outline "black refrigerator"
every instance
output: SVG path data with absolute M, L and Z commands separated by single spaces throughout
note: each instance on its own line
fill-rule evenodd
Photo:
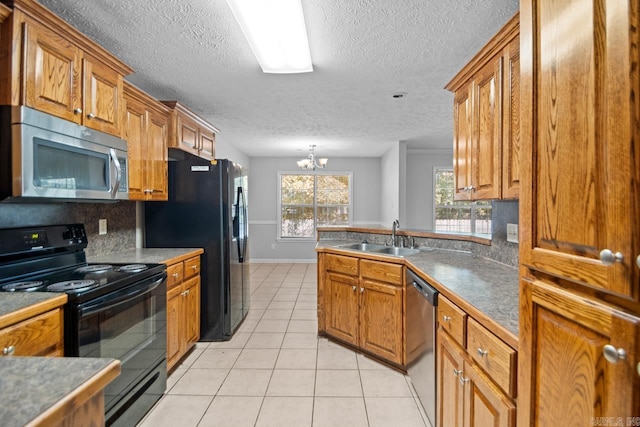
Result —
M 168 168 L 168 202 L 145 202 L 145 246 L 151 248 L 171 247 L 176 248 L 204 248 L 204 253 L 201 257 L 201 296 L 200 341 L 229 340 L 249 311 L 250 275 L 248 238 L 247 193 L 247 172 L 240 165 L 228 160 L 209 161 L 171 148 Z

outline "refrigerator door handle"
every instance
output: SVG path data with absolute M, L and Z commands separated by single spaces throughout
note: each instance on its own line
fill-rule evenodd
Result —
M 242 210 L 242 220 L 243 232 L 241 237 L 242 243 L 242 255 L 239 262 L 244 262 L 245 254 L 246 256 L 246 251 L 248 231 L 248 223 L 247 210 L 246 201 L 244 196 L 244 192 L 242 191 L 242 187 L 240 187 L 239 192 L 242 196 L 241 195 L 242 206 L 241 204 Z

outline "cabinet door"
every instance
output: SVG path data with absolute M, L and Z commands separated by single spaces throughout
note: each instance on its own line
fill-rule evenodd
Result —
M 25 36 L 24 63 L 24 85 L 26 97 L 24 101 L 25 105 L 70 121 L 81 123 L 82 119 L 81 108 L 81 51 L 73 44 L 53 32 L 40 27 L 33 23 L 27 22 L 22 25 Z
M 199 155 L 199 132 L 197 123 L 191 120 L 180 113 L 176 112 L 177 116 L 177 124 L 176 135 L 177 141 L 172 141 L 171 144 L 177 148 L 195 155 Z
M 184 290 L 184 319 L 185 331 L 184 338 L 185 350 L 189 348 L 191 344 L 197 342 L 199 338 L 200 324 L 200 275 L 185 282 L 183 286 Z
M 370 352 L 398 365 L 403 365 L 403 344 L 404 340 L 402 314 L 403 290 L 401 286 L 395 286 L 369 280 L 362 280 L 360 286 L 359 346 L 364 350 Z
M 167 155 L 168 127 L 167 117 L 150 111 L 148 114 L 147 131 L 148 174 L 147 177 L 152 200 L 168 200 L 167 165 L 168 160 Z
M 638 95 L 640 91 L 639 42 L 640 13 L 637 1 L 548 0 L 526 0 L 521 2 L 522 151 L 521 161 L 523 174 L 520 203 L 520 225 L 524 230 L 520 244 L 520 261 L 527 266 L 635 299 L 640 296 L 638 268 L 635 264 L 640 244 L 640 192 L 638 186 L 640 175 L 640 131 L 638 127 Z M 611 265 L 604 265 L 599 254 L 605 248 L 624 257 Z M 565 20 L 568 10 L 576 11 L 573 19 Z
M 351 344 L 358 345 L 358 278 L 330 273 L 327 276 L 327 283 L 325 284 L 326 330 L 327 334 Z
M 462 355 L 464 351 L 450 340 L 446 332 L 439 328 L 437 334 L 437 370 L 436 374 L 437 382 L 437 417 L 438 427 L 459 427 L 463 426 L 464 395 L 462 386 L 460 383 L 460 377 L 464 370 L 464 359 Z
M 146 144 L 146 112 L 144 106 L 135 100 L 131 99 L 127 99 L 126 106 L 125 135 L 128 145 L 128 173 L 129 195 L 129 200 L 146 200 L 147 153 Z
M 515 420 L 516 411 L 515 407 L 501 391 L 472 364 L 465 364 L 465 368 L 460 380 L 463 383 L 465 399 L 464 411 L 465 427 L 483 427 L 487 426 L 502 427 L 510 427 L 515 426 L 516 418 Z
M 108 133 L 121 137 L 121 120 L 120 116 L 122 111 L 123 95 L 123 78 L 118 72 L 95 60 L 85 54 L 83 61 L 84 87 L 84 122 L 85 126 Z
M 640 360 L 640 319 L 615 310 L 597 302 L 543 282 L 523 279 L 521 283 L 521 330 L 534 331 L 529 335 L 521 335 L 519 350 L 519 425 L 546 425 L 580 426 L 591 425 L 594 417 L 619 417 L 640 416 L 640 372 L 636 371 Z M 624 357 L 610 361 L 603 355 L 610 350 L 624 352 Z
M 455 190 L 454 200 L 471 200 L 471 192 L 467 189 L 472 186 L 472 126 L 471 103 L 471 95 L 469 86 L 466 86 L 455 93 L 454 104 L 454 160 Z
M 199 148 L 200 150 L 199 155 L 204 158 L 209 159 L 213 159 L 215 156 L 215 137 L 214 132 L 204 128 L 200 128 L 199 133 L 199 140 L 200 138 Z
M 501 180 L 501 166 L 502 120 L 501 106 L 502 56 L 498 56 L 479 71 L 473 81 L 473 97 L 472 142 L 471 183 L 472 187 L 471 196 L 474 200 L 500 198 Z
M 502 120 L 503 131 L 502 136 L 502 198 L 518 198 L 520 183 L 520 163 L 519 159 L 520 147 L 520 54 L 519 37 L 517 37 L 504 49 L 504 57 Z
M 181 318 L 183 299 L 182 294 L 183 286 L 177 286 L 167 291 L 167 328 L 167 368 L 169 371 L 182 355 L 181 350 Z

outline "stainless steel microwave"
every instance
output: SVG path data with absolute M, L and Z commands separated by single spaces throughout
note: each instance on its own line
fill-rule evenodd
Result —
M 0 198 L 68 199 L 114 201 L 128 199 L 128 181 L 127 142 L 114 136 L 88 128 L 24 106 L 2 106 L 0 112 Z

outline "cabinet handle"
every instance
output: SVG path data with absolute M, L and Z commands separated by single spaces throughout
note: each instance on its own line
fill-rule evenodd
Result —
M 197 270 L 197 266 L 196 265 L 192 265 L 192 268 L 195 272 Z
M 178 278 L 179 274 L 180 273 L 174 273 L 172 275 L 174 278 Z
M 488 350 L 483 350 L 482 348 L 478 348 L 477 351 L 477 352 L 480 357 L 484 357 L 488 355 Z
M 75 108 L 73 112 L 76 114 L 80 114 L 84 111 L 80 108 Z
M 354 285 L 353 284 L 352 289 L 355 293 L 357 287 Z
M 364 292 L 364 288 L 362 286 L 360 289 L 360 293 L 363 293 Z
M 451 317 L 446 315 L 443 315 L 443 322 L 449 322 L 451 319 Z
M 86 115 L 88 116 L 87 117 L 90 119 L 94 119 L 96 117 L 94 113 L 90 113 Z
M 464 386 L 468 381 L 469 383 L 469 378 L 465 378 L 462 376 L 460 376 L 459 379 L 460 384 Z
M 456 377 L 457 377 L 464 371 L 460 370 L 454 368 L 453 370 L 455 378 Z
M 637 365 L 637 370 L 639 377 L 640 375 L 640 361 Z
M 607 361 L 613 364 L 617 363 L 618 361 L 626 359 L 626 351 L 621 348 L 617 348 L 609 344 L 604 346 L 603 351 L 604 356 Z
M 470 192 L 473 192 L 477 190 L 478 189 L 474 186 L 470 186 L 469 189 Z
M 185 292 L 185 296 L 189 295 L 190 294 L 190 290 L 186 290 Z
M 640 267 L 640 255 L 638 255 L 636 259 L 636 263 L 638 267 L 639 269 Z
M 9 346 L 4 348 L 3 351 L 3 355 L 5 356 L 9 356 L 13 355 L 15 351 L 15 347 L 12 345 Z
M 606 265 L 612 265 L 616 262 L 620 262 L 619 263 L 623 262 L 624 258 L 623 254 L 620 252 L 613 252 L 609 249 L 603 249 L 600 253 L 600 260 Z

